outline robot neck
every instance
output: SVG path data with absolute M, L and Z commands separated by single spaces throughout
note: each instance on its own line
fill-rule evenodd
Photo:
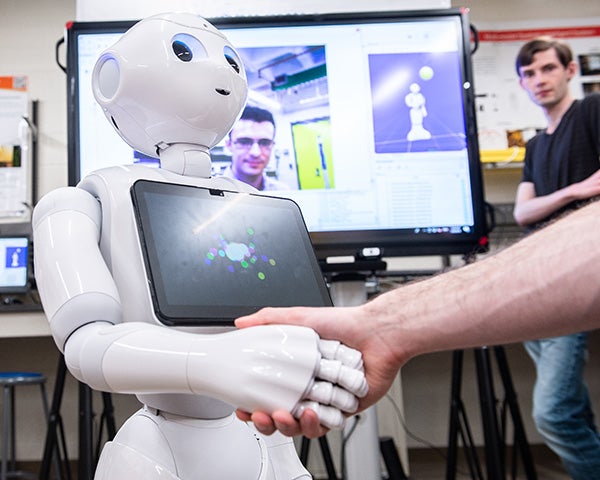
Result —
M 205 178 L 210 178 L 211 174 L 211 159 L 207 148 L 201 145 L 181 143 L 177 143 L 160 150 L 159 156 L 162 169 L 167 170 L 180 175 Z

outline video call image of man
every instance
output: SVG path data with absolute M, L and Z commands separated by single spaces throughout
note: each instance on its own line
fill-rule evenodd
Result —
M 266 174 L 265 170 L 271 159 L 274 144 L 275 132 L 275 119 L 270 111 L 254 106 L 246 106 L 240 118 L 229 133 L 226 144 L 231 153 L 231 164 L 223 171 L 222 175 L 237 179 L 253 186 L 260 191 L 290 190 L 290 188 L 286 183 Z

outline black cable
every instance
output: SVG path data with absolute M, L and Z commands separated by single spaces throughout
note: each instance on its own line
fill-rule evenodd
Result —
M 400 409 L 392 397 L 388 392 L 386 397 L 390 402 L 395 411 L 399 421 L 403 429 L 407 436 L 424 446 L 431 449 L 446 461 L 447 461 L 447 457 L 443 450 L 424 439 L 415 434 L 410 430 L 406 424 L 405 420 Z M 457 469 L 457 473 L 464 476 L 471 476 L 468 472 Z
M 63 37 L 56 42 L 55 47 L 55 61 L 58 66 L 65 74 L 67 73 L 67 69 L 65 65 L 61 64 L 59 57 L 60 57 L 60 49 L 63 44 L 65 44 L 65 38 Z
M 470 24 L 469 27 L 470 31 L 472 35 L 471 37 L 472 41 L 471 51 L 471 55 L 475 53 L 478 50 L 479 46 L 479 33 L 477 28 L 472 24 Z

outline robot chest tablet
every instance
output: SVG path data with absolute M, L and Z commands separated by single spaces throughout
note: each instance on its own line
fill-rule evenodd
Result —
M 287 199 L 168 183 L 140 180 L 134 184 L 131 191 L 138 230 L 155 313 L 160 322 L 172 326 L 232 325 L 235 318 L 255 311 L 266 306 L 330 306 L 331 302 L 326 285 L 315 257 L 310 239 L 298 207 L 293 201 Z

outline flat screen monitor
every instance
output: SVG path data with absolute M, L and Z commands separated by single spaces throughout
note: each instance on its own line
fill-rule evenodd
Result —
M 272 111 L 276 125 L 275 141 L 265 173 L 286 187 L 274 193 L 294 200 L 300 206 L 319 260 L 335 257 L 368 258 L 419 255 L 467 254 L 482 247 L 487 236 L 475 114 L 468 11 L 461 9 L 405 11 L 210 19 L 239 50 L 247 72 L 249 87 L 248 104 Z M 66 25 L 68 92 L 69 183 L 74 185 L 86 174 L 103 166 L 141 162 L 156 166 L 158 162 L 130 149 L 112 129 L 91 93 L 91 71 L 100 52 L 118 39 L 134 22 L 77 22 Z M 214 175 L 220 174 L 229 165 L 232 153 L 224 142 L 212 149 Z
M 8 294 L 23 293 L 28 290 L 29 258 L 29 248 L 30 242 L 28 236 L 0 236 L 0 294 Z
M 289 199 L 143 180 L 139 180 L 132 186 L 132 198 L 155 312 L 160 321 L 171 326 L 230 325 L 236 317 L 254 312 L 265 306 L 333 306 L 298 205 Z M 282 241 L 282 231 L 286 236 L 286 241 Z

